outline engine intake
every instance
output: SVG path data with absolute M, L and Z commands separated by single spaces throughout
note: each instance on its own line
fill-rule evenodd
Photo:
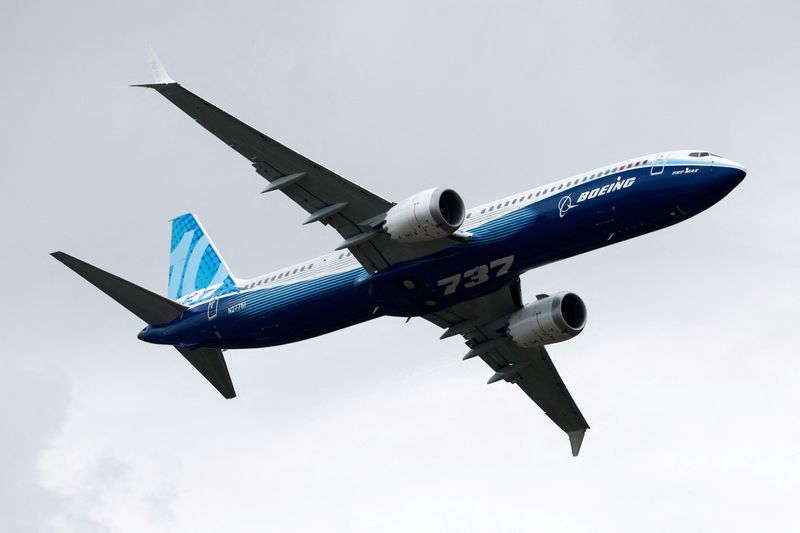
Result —
M 451 189 L 441 188 L 435 188 L 421 192 L 402 201 L 390 209 L 386 215 L 384 227 L 387 234 L 394 240 L 412 242 L 428 241 L 445 237 L 455 232 L 463 223 L 465 216 L 464 202 L 458 193 Z
M 514 342 L 522 347 L 540 346 L 564 341 L 572 338 L 579 334 L 585 326 L 587 315 L 585 304 L 579 296 L 570 292 L 563 291 L 553 295 L 549 296 L 526 305 L 510 316 L 507 332 Z

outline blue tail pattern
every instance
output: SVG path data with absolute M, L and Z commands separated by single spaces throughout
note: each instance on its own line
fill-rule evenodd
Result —
M 216 248 L 196 218 L 193 214 L 183 214 L 172 221 L 169 274 L 168 281 L 168 297 L 174 300 L 180 300 L 200 290 L 212 287 L 227 281 L 229 286 L 233 284 L 232 275 Z

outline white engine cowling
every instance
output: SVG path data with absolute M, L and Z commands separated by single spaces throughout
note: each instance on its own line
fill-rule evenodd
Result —
M 511 315 L 507 332 L 516 344 L 522 347 L 538 346 L 565 341 L 574 337 L 582 331 L 585 325 L 587 316 L 586 308 L 581 298 L 570 292 L 560 292 L 528 304 Z
M 397 204 L 387 212 L 384 227 L 387 234 L 394 240 L 412 242 L 429 241 L 448 236 L 456 231 L 464 221 L 465 213 L 464 203 L 460 196 L 453 189 L 433 188 L 419 193 Z

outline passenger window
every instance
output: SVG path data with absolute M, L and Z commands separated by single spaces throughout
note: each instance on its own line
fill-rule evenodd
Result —
M 531 200 L 530 199 L 532 198 L 533 194 L 532 193 L 528 195 L 527 199 Z
M 486 212 L 486 208 L 483 208 L 481 212 L 481 214 L 484 214 Z

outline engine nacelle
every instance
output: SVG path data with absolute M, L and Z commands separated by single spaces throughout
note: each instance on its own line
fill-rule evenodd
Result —
M 585 325 L 587 316 L 586 308 L 581 298 L 574 293 L 563 291 L 528 304 L 511 315 L 507 331 L 515 343 L 522 347 L 540 346 L 564 341 L 574 337 L 582 331 Z
M 460 196 L 453 189 L 433 188 L 419 193 L 397 204 L 386 213 L 384 228 L 386 232 L 393 240 L 411 242 L 429 241 L 448 236 L 456 231 L 464 221 L 465 213 L 464 203 Z

